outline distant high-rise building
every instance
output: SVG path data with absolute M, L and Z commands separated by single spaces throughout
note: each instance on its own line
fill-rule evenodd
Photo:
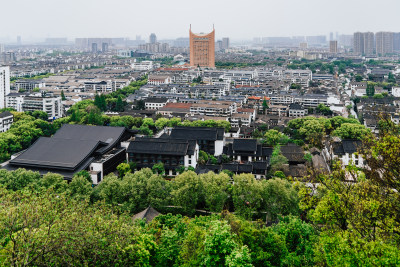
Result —
M 222 49 L 229 49 L 230 43 L 230 41 L 228 37 L 224 37 L 226 38 L 222 38 Z
M 136 41 L 140 41 L 141 39 L 141 35 L 136 35 Z
M 383 56 L 387 54 L 393 53 L 393 46 L 394 42 L 393 37 L 393 33 L 391 32 L 377 32 L 376 35 L 376 53 L 379 55 Z
M 189 32 L 190 42 L 190 66 L 210 67 L 215 68 L 215 29 L 210 33 L 203 33 L 197 34 L 193 33 L 190 28 Z
M 46 38 L 45 41 L 46 44 L 53 45 L 64 45 L 68 43 L 68 39 L 66 38 Z
M 151 44 L 155 44 L 157 42 L 157 38 L 155 33 L 151 33 L 150 38 L 149 36 L 149 41 Z
M 362 54 L 368 56 L 373 55 L 375 46 L 374 33 L 370 32 L 357 32 L 355 33 L 354 34 L 354 40 L 353 38 L 354 46 L 354 52 L 358 54 Z
M 101 48 L 103 43 L 107 43 L 109 47 L 110 46 L 113 44 L 113 38 L 76 38 L 75 41 L 75 46 L 80 48 L 92 50 L 94 46 L 93 47 L 94 42 L 96 45 L 96 51 L 97 51 Z
M 190 39 L 188 38 L 178 38 L 173 42 L 173 46 L 176 47 L 185 47 L 185 48 L 189 47 Z
M 330 32 L 330 36 L 329 40 L 331 41 L 334 40 L 334 33 L 332 32 Z
M 303 42 L 299 44 L 300 49 L 307 49 L 308 48 L 308 44 L 304 42 Z
M 0 63 L 3 64 L 9 64 L 17 60 L 17 57 L 15 52 L 14 52 L 8 51 L 10 52 L 5 52 L 0 54 Z
M 6 106 L 6 94 L 7 96 L 10 92 L 10 69 L 7 65 L 7 67 L 0 67 L 0 109 L 5 108 Z
M 154 44 L 148 43 L 144 44 L 139 44 L 138 46 L 139 50 L 154 53 L 168 53 L 170 50 L 169 44 L 167 43 L 156 43 Z
M 338 42 L 335 40 L 331 40 L 329 43 L 330 53 L 335 53 L 335 55 L 338 51 L 338 44 L 337 46 Z
M 253 43 L 256 44 L 261 44 L 262 42 L 262 41 L 261 37 L 254 37 L 253 39 Z
M 337 40 L 338 41 L 338 45 L 340 45 L 346 47 L 352 47 L 353 45 L 353 35 L 340 35 Z
M 22 42 L 21 36 L 17 36 L 17 43 L 19 46 Z
M 223 44 L 221 40 L 217 40 L 219 41 L 215 42 L 215 51 L 221 51 L 223 48 Z
M 88 46 L 88 38 L 75 38 L 75 46 L 81 48 L 87 48 Z
M 363 33 L 359 32 L 355 32 L 357 33 L 354 33 L 353 41 L 354 43 L 353 47 L 354 53 L 361 54 L 365 53 L 364 52 L 364 42 Z
M 5 52 L 4 44 L 0 44 L 0 54 Z
M 97 43 L 92 43 L 91 46 L 91 52 L 95 53 L 98 52 L 98 47 Z
M 400 32 L 395 32 L 397 33 L 393 33 L 393 50 L 397 52 L 400 52 Z
M 109 48 L 108 43 L 102 43 L 102 52 L 107 52 L 108 50 L 108 46 Z
M 322 45 L 326 45 L 326 36 L 324 35 L 320 35 L 322 36 L 308 36 L 307 35 L 306 40 L 309 46 L 313 46 L 313 45 L 317 46 Z

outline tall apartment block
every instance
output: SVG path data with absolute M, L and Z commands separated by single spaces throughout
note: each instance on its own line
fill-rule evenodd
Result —
M 304 42 L 303 42 L 299 44 L 300 49 L 307 49 L 308 47 L 308 43 Z
M 394 42 L 393 37 L 393 32 L 377 32 L 376 35 L 376 53 L 379 55 L 383 56 L 387 54 L 393 53 L 393 46 Z
M 155 33 L 151 33 L 150 37 L 149 38 L 149 42 L 150 44 L 154 44 L 157 43 L 157 37 Z
M 354 41 L 353 39 L 354 45 L 354 52 L 358 54 L 361 54 L 369 56 L 374 54 L 375 42 L 374 38 L 375 36 L 373 32 L 358 32 L 354 33 Z
M 7 65 L 7 67 L 0 67 L 0 109 L 5 108 L 6 106 L 6 94 L 7 96 L 10 92 L 10 69 Z
M 338 51 L 338 42 L 335 40 L 333 40 L 329 42 L 330 53 L 335 53 L 335 55 Z
M 92 51 L 93 52 L 97 52 L 101 50 L 99 49 L 108 49 L 112 44 L 112 38 L 76 38 L 75 41 L 75 46 L 79 48 L 88 49 Z M 104 51 L 102 52 L 106 52 L 108 51 Z
M 222 39 L 222 49 L 229 49 L 230 43 L 229 38 L 227 37 L 223 38 Z
M 338 44 L 346 47 L 350 47 L 353 46 L 353 39 L 354 39 L 353 35 L 340 35 L 338 39 Z
M 393 33 L 393 50 L 396 52 L 400 52 L 400 32 L 397 32 Z
M 189 32 L 190 42 L 190 66 L 210 67 L 215 68 L 215 30 L 209 33 L 201 33 L 197 34 L 193 33 L 190 28 Z

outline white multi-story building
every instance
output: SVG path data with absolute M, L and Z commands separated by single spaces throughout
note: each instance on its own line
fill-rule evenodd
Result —
M 0 67 L 0 109 L 6 107 L 6 97 L 10 92 L 10 69 L 7 65 L 7 67 Z
M 328 160 L 339 159 L 343 167 L 347 166 L 351 164 L 355 165 L 356 167 L 361 168 L 365 167 L 364 160 L 362 156 L 359 152 L 359 150 L 362 146 L 362 141 L 358 140 L 348 139 L 341 140 L 338 138 L 336 138 L 331 145 L 324 148 L 323 151 L 324 157 Z
M 162 75 L 149 75 L 148 80 L 148 84 L 153 85 L 157 85 L 170 84 L 172 81 L 170 76 Z
M 11 94 L 6 97 L 6 105 L 8 108 L 12 108 L 19 112 L 24 112 L 31 111 L 29 112 L 38 111 L 43 111 L 47 113 L 49 120 L 56 119 L 62 117 L 62 108 L 61 97 L 45 97 L 38 95 Z
M 5 132 L 10 129 L 11 126 L 13 122 L 13 114 L 8 111 L 6 111 L 1 113 L 0 114 L 0 132 Z
M 231 126 L 237 128 L 243 126 L 250 126 L 251 122 L 252 122 L 251 118 L 251 114 L 247 113 L 236 113 L 232 115 L 230 119 Z
M 155 68 L 155 64 L 153 64 L 153 61 L 143 61 L 141 62 L 133 62 L 131 66 L 133 70 L 140 71 L 146 71 L 151 70 Z
M 85 91 L 95 91 L 98 93 L 112 92 L 112 88 L 113 89 L 111 81 L 99 80 L 97 81 L 88 81 L 84 83 Z
M 146 109 L 151 110 L 157 110 L 160 108 L 165 106 L 169 101 L 167 98 L 161 98 L 153 97 L 145 100 L 145 105 Z
M 235 113 L 237 113 L 237 104 L 236 102 L 226 101 L 200 101 L 197 103 L 193 103 L 191 107 L 190 108 L 190 112 L 192 116 L 197 115 L 216 116 L 220 116 L 225 117 L 230 116 Z
M 36 88 L 40 88 L 38 89 L 45 87 L 46 83 L 41 80 L 34 80 L 26 79 L 22 79 L 15 82 L 15 86 L 18 91 L 31 91 L 35 89 Z

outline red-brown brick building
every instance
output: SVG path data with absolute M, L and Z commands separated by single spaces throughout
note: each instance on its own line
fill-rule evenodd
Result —
M 197 34 L 193 33 L 190 28 L 189 32 L 190 38 L 190 66 L 199 67 L 197 66 L 204 67 L 208 67 L 215 68 L 215 29 L 210 33 L 203 33 Z

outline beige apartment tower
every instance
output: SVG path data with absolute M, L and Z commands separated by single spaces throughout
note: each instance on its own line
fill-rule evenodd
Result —
M 330 46 L 330 53 L 332 53 L 336 54 L 338 51 L 338 42 L 335 40 L 333 40 L 329 42 Z
M 375 42 L 374 37 L 375 39 L 375 34 L 371 32 L 356 32 L 355 34 L 354 32 L 354 37 L 353 41 L 354 43 L 353 47 L 354 49 L 354 53 L 369 56 L 374 54 L 375 46 Z
M 376 35 L 376 53 L 381 56 L 386 56 L 384 55 L 389 54 L 393 53 L 393 43 L 394 45 L 393 39 L 394 35 L 393 32 L 377 32 Z
M 190 66 L 198 67 L 198 66 L 202 67 L 206 67 L 215 68 L 215 29 L 210 33 L 204 33 L 196 34 L 192 32 L 190 27 L 189 33 L 190 39 Z

